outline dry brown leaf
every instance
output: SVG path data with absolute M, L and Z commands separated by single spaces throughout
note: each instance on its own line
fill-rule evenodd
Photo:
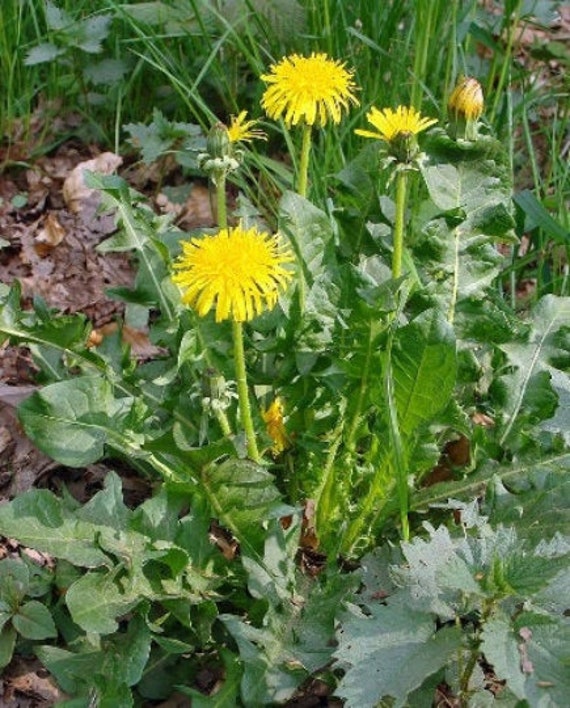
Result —
M 66 231 L 58 219 L 57 214 L 53 212 L 49 212 L 45 220 L 42 228 L 38 230 L 34 238 L 34 247 L 37 254 L 41 257 L 45 257 L 57 246 L 62 242 L 66 235 Z
M 65 202 L 69 210 L 74 213 L 80 212 L 85 202 L 89 201 L 95 193 L 95 190 L 87 187 L 84 182 L 84 173 L 87 171 L 108 175 L 113 173 L 121 165 L 123 161 L 121 157 L 111 152 L 103 152 L 95 158 L 79 163 L 69 174 L 64 182 L 62 191 Z

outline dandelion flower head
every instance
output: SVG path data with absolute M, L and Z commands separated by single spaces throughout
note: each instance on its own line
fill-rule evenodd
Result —
M 402 136 L 416 135 L 435 124 L 437 120 L 432 118 L 422 117 L 419 111 L 412 107 L 398 106 L 396 110 L 388 108 L 380 110 L 373 106 L 366 116 L 367 120 L 377 131 L 357 129 L 355 133 L 361 136 L 391 142 Z
M 238 116 L 232 116 L 230 126 L 227 128 L 228 136 L 230 143 L 245 142 L 250 142 L 254 139 L 266 139 L 266 134 L 261 130 L 254 127 L 259 123 L 255 120 L 246 120 L 247 116 L 247 111 L 244 110 L 240 112 Z
M 272 309 L 277 302 L 280 292 L 284 290 L 292 277 L 292 272 L 283 266 L 294 260 L 293 254 L 287 249 L 280 246 L 278 238 L 252 228 L 246 229 L 238 226 L 233 228 L 223 228 L 215 234 L 182 242 L 182 253 L 173 265 L 175 272 L 171 279 L 182 289 L 182 302 L 195 309 L 200 316 L 205 316 L 211 309 L 215 309 L 215 318 L 217 322 L 230 319 L 239 322 L 248 321 L 265 310 Z
M 261 99 L 261 105 L 269 117 L 275 120 L 282 118 L 288 127 L 301 123 L 323 126 L 330 120 L 334 123 L 339 123 L 343 112 L 348 110 L 351 104 L 359 104 L 354 94 L 356 87 L 353 81 L 353 72 L 345 68 L 345 64 L 339 61 L 330 59 L 325 53 L 313 53 L 307 57 L 295 54 L 285 57 L 279 62 L 269 67 L 271 72 L 260 77 L 268 86 Z

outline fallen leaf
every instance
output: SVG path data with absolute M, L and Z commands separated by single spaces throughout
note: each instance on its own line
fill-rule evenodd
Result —
M 104 152 L 95 158 L 79 163 L 69 174 L 65 180 L 63 186 L 62 191 L 65 202 L 69 210 L 75 214 L 81 211 L 85 202 L 87 202 L 96 194 L 96 190 L 87 187 L 84 182 L 84 173 L 87 171 L 108 175 L 113 173 L 122 163 L 122 158 L 111 152 Z
M 53 212 L 49 212 L 42 227 L 37 233 L 34 238 L 34 247 L 37 254 L 41 257 L 45 257 L 56 247 L 60 244 L 66 235 L 66 231 L 59 221 L 57 215 Z

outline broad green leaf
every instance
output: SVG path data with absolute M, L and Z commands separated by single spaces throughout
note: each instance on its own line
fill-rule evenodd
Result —
M 69 694 L 75 697 L 90 695 L 97 698 L 97 706 L 132 706 L 133 702 L 129 687 L 139 682 L 149 658 L 151 638 L 150 632 L 145 621 L 137 615 L 130 620 L 126 631 L 107 638 L 102 648 L 94 650 L 89 643 L 77 643 L 75 652 L 51 646 L 37 647 L 35 651 L 38 657 L 55 678 L 62 689 Z
M 497 613 L 484 624 L 481 649 L 487 661 L 491 663 L 498 678 L 505 681 L 510 691 L 530 705 L 560 706 L 564 704 L 570 690 L 570 676 L 568 670 L 568 663 L 570 659 L 570 627 L 567 622 L 527 612 L 522 614 L 513 622 L 503 613 Z
M 31 600 L 20 606 L 17 613 L 13 617 L 12 622 L 15 629 L 25 638 L 35 640 L 40 640 L 57 636 L 57 631 L 51 613 L 45 605 L 35 600 Z
M 55 678 L 62 690 L 71 695 L 77 696 L 85 692 L 92 678 L 101 667 L 101 651 L 87 651 L 78 654 L 56 646 L 43 645 L 35 648 L 34 650 L 38 658 L 42 663 Z
M 570 479 L 567 466 L 557 473 L 541 474 L 539 465 L 534 469 L 530 466 L 531 474 L 510 474 L 504 480 L 505 484 L 497 482 L 489 486 L 486 510 L 494 524 L 516 525 L 518 535 L 536 543 L 541 540 L 548 540 L 557 533 L 570 535 Z
M 463 225 L 450 228 L 444 217 L 434 217 L 424 227 L 422 236 L 415 247 L 414 253 L 421 268 L 425 293 L 431 295 L 445 313 L 451 316 L 462 301 L 470 299 L 483 300 L 487 290 L 499 273 L 504 259 L 492 243 L 490 237 L 467 229 Z
M 18 558 L 8 558 L 0 559 L 0 596 L 1 606 L 3 610 L 10 610 L 18 606 L 22 599 L 28 594 L 30 581 L 30 575 L 28 567 L 23 561 Z
M 570 453 L 563 452 L 544 455 L 538 459 L 533 458 L 505 464 L 490 463 L 459 480 L 437 484 L 425 489 L 417 490 L 412 497 L 410 506 L 412 510 L 425 512 L 430 506 L 437 506 L 451 499 L 469 500 L 478 496 L 481 489 L 487 489 L 487 511 L 495 523 L 515 523 L 525 538 L 534 528 L 540 537 L 550 537 L 559 530 L 570 534 L 570 516 L 568 512 L 568 473 L 570 469 Z M 506 491 L 503 483 L 511 490 L 517 492 L 511 499 L 496 497 L 497 482 L 502 490 Z M 538 480 L 550 480 L 545 483 L 538 484 Z M 537 486 L 532 482 L 537 479 Z
M 17 633 L 14 627 L 10 624 L 6 624 L 0 631 L 0 670 L 10 663 L 16 643 Z
M 545 395 L 545 387 L 548 383 L 551 369 L 557 369 L 559 361 L 563 362 L 563 366 L 568 366 L 570 359 L 570 346 L 563 336 L 570 325 L 570 299 L 548 295 L 539 302 L 533 313 L 532 326 L 526 342 L 522 343 L 516 342 L 502 344 L 500 348 L 505 352 L 514 371 L 502 377 L 501 381 L 505 384 L 506 399 L 503 409 L 503 424 L 500 439 L 501 444 L 505 443 L 514 427 L 519 415 L 527 411 L 540 411 L 545 408 L 539 397 Z
M 536 618 L 536 624 L 529 621 L 527 626 L 525 614 L 517 620 L 520 635 L 524 628 L 524 636 L 529 638 L 525 641 L 525 646 L 532 671 L 528 677 L 525 684 L 527 701 L 532 706 L 545 705 L 554 707 L 564 705 L 570 693 L 570 673 L 567 669 L 570 665 L 570 625 L 568 621 L 550 622 L 541 621 L 542 618 Z
M 140 681 L 149 658 L 152 636 L 144 618 L 137 614 L 129 622 L 127 631 L 114 635 L 105 652 L 105 660 L 101 669 L 102 675 L 107 678 L 114 674 L 117 683 L 123 683 L 129 686 L 134 686 Z
M 290 238 L 302 265 L 304 276 L 310 286 L 316 277 L 323 271 L 326 262 L 325 253 L 332 239 L 332 230 L 330 221 L 327 215 L 316 207 L 310 202 L 293 192 L 286 192 L 280 202 L 279 229 Z
M 126 528 L 133 512 L 124 504 L 123 497 L 122 483 L 120 478 L 115 472 L 109 472 L 105 478 L 104 489 L 96 494 L 78 510 L 77 516 L 83 521 L 98 526 L 107 526 L 118 531 Z
M 120 59 L 106 58 L 99 62 L 88 65 L 83 72 L 86 79 L 96 85 L 111 86 L 117 82 L 120 82 L 128 71 L 128 66 L 125 61 Z
M 565 372 L 550 366 L 545 366 L 545 371 L 549 376 L 552 393 L 556 397 L 557 405 L 554 415 L 544 420 L 540 424 L 540 429 L 557 434 L 562 436 L 567 446 L 570 446 L 570 376 Z
M 215 517 L 219 519 L 220 523 L 232 531 L 241 543 L 252 549 L 261 549 L 265 535 L 264 526 L 270 518 L 275 516 L 281 504 L 281 495 L 274 483 L 273 477 L 266 469 L 248 460 L 230 459 L 220 464 L 213 464 L 203 469 L 201 476 L 203 491 Z M 282 516 L 291 510 L 287 507 L 282 507 Z
M 32 490 L 15 498 L 12 502 L 0 506 L 0 534 L 16 539 L 21 543 L 29 547 L 84 567 L 93 567 L 110 564 L 108 556 L 102 552 L 97 543 L 97 526 L 92 524 L 79 521 L 71 509 L 60 499 L 47 490 Z
M 423 313 L 409 324 L 398 330 L 395 335 L 392 353 L 392 366 L 394 381 L 394 389 L 400 427 L 403 434 L 409 436 L 422 425 L 430 422 L 449 402 L 456 380 L 456 352 L 453 331 L 436 309 L 432 309 Z
M 117 630 L 118 626 L 116 618 L 126 613 L 137 605 L 142 598 L 132 593 L 121 591 L 119 583 L 115 580 L 114 573 L 88 572 L 68 588 L 66 595 L 66 604 L 74 621 L 85 631 L 100 634 L 111 634 Z
M 134 445 L 125 428 L 125 419 L 130 412 L 133 401 L 129 398 L 115 398 L 112 385 L 108 380 L 97 376 L 85 376 L 49 385 L 31 395 L 19 406 L 19 415 L 27 435 L 44 452 L 62 464 L 75 467 L 88 465 L 102 458 L 108 445 L 125 453 Z
M 428 613 L 411 610 L 404 602 L 396 601 L 383 603 L 379 600 L 368 606 L 370 614 L 365 615 L 355 610 L 342 616 L 337 634 L 338 646 L 334 653 L 334 657 L 345 672 L 334 694 L 344 699 L 346 708 L 375 708 L 384 697 L 391 697 L 395 708 L 405 706 L 408 694 L 421 686 L 425 679 L 440 670 L 462 646 L 461 629 L 445 627 L 437 632 L 433 617 Z
M 428 147 L 429 157 L 419 165 L 433 203 L 440 211 L 454 213 L 459 209 L 464 217 L 461 221 L 462 229 L 493 235 L 506 235 L 514 226 L 514 221 L 508 212 L 511 198 L 509 172 L 505 165 L 505 150 L 499 142 L 491 139 L 482 139 L 471 145 L 459 145 L 445 136 L 436 135 Z
M 450 320 L 454 319 L 456 310 L 466 299 L 481 300 L 499 272 L 503 258 L 494 245 L 496 240 L 513 241 L 515 224 L 512 214 L 510 175 L 503 147 L 495 140 L 483 138 L 475 143 L 457 143 L 436 130 L 426 148 L 427 157 L 420 166 L 431 200 L 424 203 L 419 212 L 418 224 L 421 234 L 412 245 L 417 269 L 424 284 L 424 293 L 430 295 Z

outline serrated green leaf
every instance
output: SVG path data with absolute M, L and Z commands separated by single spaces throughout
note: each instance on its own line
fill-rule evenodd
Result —
M 506 480 L 508 488 L 503 485 L 489 489 L 489 500 L 487 512 L 494 523 L 511 524 L 516 526 L 519 535 L 536 543 L 542 539 L 548 539 L 557 533 L 570 535 L 570 480 L 568 476 L 568 465 L 560 465 L 560 471 L 541 475 L 538 463 L 535 467 L 530 463 L 526 470 L 516 467 L 520 474 L 509 474 Z
M 344 699 L 346 708 L 374 708 L 385 697 L 392 697 L 394 708 L 405 706 L 407 695 L 421 686 L 425 679 L 445 666 L 452 655 L 462 647 L 461 629 L 454 627 L 436 631 L 433 617 L 428 613 L 411 610 L 405 603 L 397 601 L 385 603 L 378 602 L 368 606 L 370 615 L 353 612 L 342 617 L 337 635 L 339 645 L 333 655 L 346 671 L 334 694 Z
M 261 548 L 265 537 L 264 526 L 268 519 L 275 515 L 276 511 L 281 505 L 281 495 L 274 483 L 272 475 L 264 468 L 248 460 L 230 459 L 220 464 L 213 464 L 203 469 L 201 476 L 205 495 L 215 515 L 223 526 L 231 530 L 239 540 L 250 548 Z M 283 506 L 283 514 L 288 512 Z
M 433 309 L 423 313 L 409 324 L 399 329 L 395 334 L 392 355 L 392 365 L 394 380 L 394 390 L 398 411 L 398 418 L 402 434 L 409 436 L 423 424 L 430 422 L 448 403 L 456 381 L 456 351 L 453 330 L 437 310 Z
M 32 66 L 53 61 L 59 56 L 65 53 L 65 49 L 50 42 L 44 42 L 30 49 L 26 55 L 24 62 L 25 66 Z
M 397 569 L 393 569 L 393 574 L 399 584 L 404 585 L 410 593 L 410 606 L 423 609 L 427 609 L 448 620 L 453 619 L 462 596 L 477 596 L 482 594 L 480 587 L 474 578 L 475 571 L 458 551 L 459 545 L 457 539 L 453 539 L 445 526 L 435 529 L 426 523 L 425 525 L 429 533 L 429 539 L 417 537 L 408 543 L 402 543 L 402 549 L 405 559 L 405 565 Z
M 123 60 L 107 58 L 99 62 L 87 66 L 84 70 L 84 75 L 87 80 L 96 85 L 111 86 L 123 79 L 128 70 L 128 66 Z
M 57 636 L 57 631 L 51 614 L 47 607 L 38 601 L 31 600 L 20 606 L 17 613 L 13 617 L 12 622 L 15 629 L 25 638 L 35 640 L 40 640 Z
M 75 24 L 67 29 L 66 33 L 71 44 L 81 50 L 90 54 L 96 54 L 102 52 L 102 44 L 109 34 L 109 27 L 112 20 L 112 15 L 98 14 L 89 17 Z
M 507 343 L 500 346 L 507 356 L 511 365 L 515 368 L 514 372 L 504 376 L 502 380 L 506 385 L 506 399 L 503 411 L 503 429 L 499 440 L 503 445 L 511 433 L 519 415 L 527 409 L 536 410 L 540 403 L 536 399 L 538 394 L 543 395 L 545 381 L 544 377 L 550 377 L 550 368 L 556 369 L 557 358 L 563 357 L 567 359 L 570 355 L 570 348 L 567 343 L 558 339 L 559 329 L 567 327 L 570 320 L 570 299 L 548 295 L 539 302 L 533 313 L 532 328 L 525 343 Z
M 340 601 L 349 589 L 357 587 L 358 577 L 338 573 L 320 577 L 320 581 L 304 578 L 298 573 L 296 559 L 300 531 L 299 523 L 297 518 L 286 532 L 276 519 L 272 523 L 265 544 L 263 559 L 244 556 L 242 560 L 248 576 L 248 588 L 252 596 L 268 604 L 261 626 L 257 627 L 236 616 L 225 614 L 220 617 L 238 644 L 243 667 L 241 694 L 244 705 L 267 705 L 287 699 L 307 676 L 328 664 L 331 658 L 335 618 Z
M 112 385 L 108 380 L 97 376 L 83 376 L 49 385 L 31 395 L 19 406 L 19 415 L 27 435 L 44 452 L 62 464 L 74 467 L 84 466 L 99 460 L 105 453 L 105 448 L 109 444 L 124 452 L 132 446 L 132 442 L 123 431 L 125 418 L 129 414 L 133 401 L 128 398 L 115 399 Z

